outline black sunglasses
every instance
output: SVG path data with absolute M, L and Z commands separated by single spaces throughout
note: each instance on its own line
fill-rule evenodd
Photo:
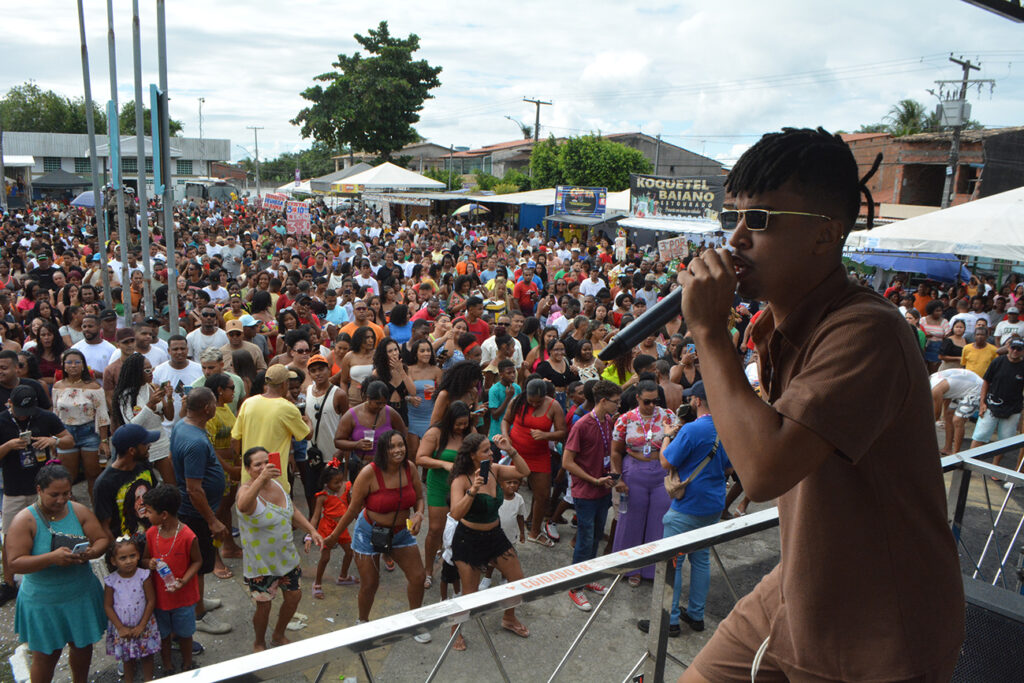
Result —
M 640 399 L 640 403 L 646 406 L 647 405 L 652 405 L 656 404 L 657 400 L 655 399 Z

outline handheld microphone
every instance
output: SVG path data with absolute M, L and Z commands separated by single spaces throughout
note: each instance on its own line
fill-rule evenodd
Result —
M 682 287 L 678 287 L 620 331 L 605 348 L 598 355 L 599 359 L 606 362 L 610 361 L 624 354 L 640 343 L 643 339 L 656 333 L 666 324 L 681 314 Z

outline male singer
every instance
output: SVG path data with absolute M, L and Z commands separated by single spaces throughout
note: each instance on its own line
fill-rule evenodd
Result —
M 727 200 L 721 219 L 733 249 L 708 250 L 681 273 L 682 312 L 701 359 L 702 376 L 721 439 L 749 497 L 756 502 L 778 498 L 782 555 L 779 565 L 734 607 L 680 681 L 749 681 L 755 656 L 764 648 L 756 681 L 809 680 L 949 681 L 963 636 L 964 603 L 957 551 L 949 528 L 926 370 L 914 335 L 894 305 L 848 279 L 841 260 L 843 244 L 860 211 L 860 193 L 867 190 L 850 149 L 840 138 L 818 128 L 767 134 L 742 156 L 726 180 Z M 737 288 L 740 296 L 768 303 L 751 333 L 761 362 L 760 381 L 769 401 L 762 401 L 747 380 L 728 331 L 727 319 Z

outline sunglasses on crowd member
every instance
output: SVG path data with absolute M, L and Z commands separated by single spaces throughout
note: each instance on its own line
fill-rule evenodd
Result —
M 646 406 L 649 405 L 654 405 L 657 403 L 657 399 L 641 399 L 640 398 L 639 403 Z
M 792 215 L 814 217 L 827 222 L 833 218 L 822 214 L 792 211 L 778 211 L 763 209 L 748 209 L 744 210 L 725 210 L 719 213 L 719 220 L 723 230 L 732 231 L 737 229 L 741 218 L 749 231 L 761 231 L 766 230 L 771 216 L 786 215 Z

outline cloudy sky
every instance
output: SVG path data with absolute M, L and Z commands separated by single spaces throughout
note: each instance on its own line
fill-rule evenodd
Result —
M 358 47 L 352 36 L 387 20 L 394 35 L 418 34 L 421 40 L 420 57 L 443 67 L 440 86 L 425 106 L 417 131 L 436 144 L 475 147 L 520 137 L 518 127 L 506 115 L 532 125 L 535 109 L 523 96 L 554 102 L 541 110 L 542 136 L 641 130 L 708 156 L 730 161 L 762 133 L 786 125 L 815 125 L 848 130 L 880 120 L 899 99 L 915 98 L 933 107 L 935 80 L 960 78 L 960 69 L 946 60 L 951 52 L 983 64 L 971 77 L 996 79 L 996 90 L 970 91 L 974 117 L 988 127 L 1024 124 L 1024 27 L 957 0 L 875 0 L 819 2 L 800 0 L 697 2 L 545 1 L 433 0 L 429 2 L 292 0 L 169 0 L 167 8 L 171 116 L 184 122 L 186 135 L 199 137 L 199 97 L 203 97 L 203 135 L 231 139 L 233 159 L 252 152 L 253 135 L 245 126 L 260 126 L 260 156 L 265 158 L 310 145 L 289 122 L 306 103 L 298 94 L 341 53 L 353 53 Z M 72 0 L 33 0 L 4 15 L 4 56 L 0 61 L 0 92 L 29 80 L 72 97 L 82 93 L 78 22 Z M 94 98 L 109 99 L 106 6 L 104 0 L 84 0 Z M 119 99 L 132 98 L 131 1 L 114 0 Z M 142 0 L 143 83 L 157 82 L 155 1 Z

